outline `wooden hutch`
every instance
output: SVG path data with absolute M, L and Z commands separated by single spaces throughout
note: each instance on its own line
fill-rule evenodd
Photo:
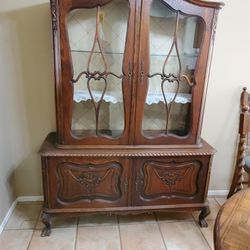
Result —
M 48 236 L 51 231 L 51 217 L 58 215 L 76 215 L 82 213 L 124 214 L 160 211 L 188 211 L 201 210 L 198 223 L 203 227 L 208 226 L 204 218 L 210 213 L 207 196 L 212 157 L 215 152 L 213 148 L 200 138 L 205 99 L 210 63 L 218 13 L 222 3 L 193 0 L 51 0 L 52 25 L 53 33 L 57 131 L 48 135 L 41 148 L 44 200 L 42 220 L 45 225 L 41 236 Z

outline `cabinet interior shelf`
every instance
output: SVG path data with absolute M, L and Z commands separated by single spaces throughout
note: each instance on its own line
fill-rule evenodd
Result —
M 123 103 L 123 99 L 121 93 L 122 92 L 108 91 L 104 94 L 103 100 L 106 102 L 115 104 L 118 103 Z M 147 96 L 146 100 L 146 104 L 150 105 L 154 104 L 157 104 L 161 102 L 165 103 L 164 96 L 160 93 L 149 93 Z M 74 101 L 78 103 L 82 101 L 87 101 L 92 99 L 88 91 L 89 90 L 75 90 L 74 93 Z M 187 93 L 179 93 L 176 97 L 174 101 L 176 103 L 182 104 L 186 104 L 191 103 L 192 99 L 192 95 Z M 93 91 L 92 94 L 95 102 L 99 102 L 103 93 L 100 91 Z M 168 103 L 172 102 L 175 96 L 175 93 L 166 93 L 166 99 Z
M 180 54 L 180 57 L 184 57 L 195 58 L 199 55 L 195 53 L 189 53 L 185 52 Z M 102 53 L 110 55 L 124 55 L 124 53 L 122 52 L 117 52 L 105 51 Z M 85 53 L 89 54 L 93 52 L 85 50 L 84 50 L 71 50 L 71 53 Z M 166 57 L 169 55 L 167 54 L 150 54 L 151 57 Z M 101 52 L 99 51 L 94 51 L 93 54 L 101 54 Z M 178 56 L 173 54 L 171 55 L 169 56 L 171 57 L 176 57 Z

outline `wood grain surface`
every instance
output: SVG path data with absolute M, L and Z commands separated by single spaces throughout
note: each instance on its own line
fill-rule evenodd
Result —
M 231 197 L 223 206 L 219 212 L 216 221 L 214 231 L 214 241 L 216 250 L 233 250 L 240 249 L 245 250 L 250 249 L 250 190 L 249 188 L 239 192 Z

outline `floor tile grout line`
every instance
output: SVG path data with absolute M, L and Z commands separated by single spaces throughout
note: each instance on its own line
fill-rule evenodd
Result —
M 214 198 L 217 204 L 221 207 L 223 206 L 217 201 L 217 198 Z M 219 198 L 219 197 L 218 196 L 218 198 Z
M 117 216 L 117 220 L 118 230 L 119 236 L 120 246 L 120 250 L 123 250 L 122 241 L 121 236 L 120 223 L 119 216 Z
M 42 206 L 40 209 L 39 215 L 38 213 L 37 219 L 35 225 L 33 229 L 32 235 L 28 245 L 27 250 L 31 247 L 30 246 L 31 243 L 36 230 L 40 231 L 40 229 L 37 229 L 37 225 L 39 222 L 41 217 L 42 211 Z
M 209 243 L 205 236 L 204 235 L 199 224 L 195 223 L 196 227 L 198 227 L 198 229 L 200 232 L 202 236 L 205 240 L 210 250 L 211 249 L 212 250 L 212 248 L 211 248 Z M 208 228 L 208 227 L 207 226 L 207 228 Z
M 36 230 L 37 229 L 33 229 L 33 230 L 29 243 L 27 247 L 27 250 L 29 249 L 34 235 Z
M 77 244 L 78 231 L 79 227 L 79 216 L 77 216 L 77 220 L 76 231 L 75 239 L 74 250 L 76 250 Z
M 161 230 L 157 215 L 156 214 L 155 212 L 154 215 L 159 231 L 163 242 L 163 243 L 166 250 L 167 250 L 167 246 L 163 236 L 163 234 Z

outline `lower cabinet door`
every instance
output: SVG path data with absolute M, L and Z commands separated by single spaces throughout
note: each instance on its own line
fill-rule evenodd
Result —
M 128 172 L 129 164 L 128 160 L 123 160 L 113 159 L 109 160 L 105 159 L 99 159 L 99 160 L 88 158 L 54 158 L 48 160 L 48 166 L 50 202 L 53 208 L 97 208 L 108 207 L 123 206 L 127 204 Z
M 134 198 L 134 205 L 141 205 L 145 206 L 150 205 L 164 205 L 194 203 L 204 202 L 203 201 L 206 190 L 206 186 L 208 179 L 210 156 L 199 157 L 193 158 L 180 157 L 173 159 L 156 158 L 140 159 L 135 161 Z

